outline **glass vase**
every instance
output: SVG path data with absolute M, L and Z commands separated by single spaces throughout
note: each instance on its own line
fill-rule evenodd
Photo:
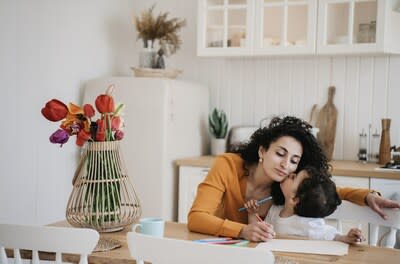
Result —
M 139 67 L 142 68 L 152 68 L 155 66 L 156 60 L 156 52 L 153 47 L 153 42 L 150 40 L 148 40 L 145 44 L 144 48 L 140 51 L 139 56 Z
M 119 230 L 126 226 L 131 224 L 141 217 L 141 207 L 140 202 L 133 185 L 128 175 L 127 170 L 122 157 L 119 141 L 107 141 L 105 142 L 88 142 L 84 150 L 73 180 L 73 189 L 69 198 L 66 210 L 66 216 L 67 220 L 72 226 L 79 227 L 92 228 L 100 232 L 110 232 Z

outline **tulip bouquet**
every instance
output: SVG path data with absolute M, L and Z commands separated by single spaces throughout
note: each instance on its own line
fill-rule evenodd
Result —
M 62 145 L 66 143 L 71 136 L 76 136 L 76 145 L 85 147 L 83 152 L 73 180 L 73 189 L 67 207 L 67 220 L 74 226 L 90 227 L 100 230 L 111 229 L 127 221 L 122 214 L 127 210 L 127 204 L 138 205 L 138 202 L 126 202 L 127 197 L 136 197 L 124 193 L 128 188 L 128 182 L 127 172 L 123 164 L 118 141 L 123 138 L 123 121 L 120 114 L 125 105 L 121 104 L 115 105 L 112 95 L 115 85 L 110 85 L 104 94 L 100 95 L 95 99 L 95 108 L 90 104 L 84 104 L 82 108 L 72 103 L 67 105 L 56 99 L 49 100 L 41 111 L 44 117 L 53 122 L 61 121 L 60 128 L 50 136 L 50 142 Z M 96 113 L 95 109 L 101 114 L 99 118 L 94 118 Z
M 61 146 L 68 141 L 70 137 L 76 135 L 76 144 L 79 146 L 83 146 L 86 141 L 111 141 L 120 140 L 123 138 L 124 134 L 122 130 L 123 124 L 120 114 L 124 106 L 123 104 L 119 104 L 116 108 L 112 95 L 114 85 L 110 85 L 107 89 L 106 93 L 98 96 L 95 101 L 96 108 L 100 114 L 100 118 L 95 121 L 93 119 L 95 115 L 95 110 L 91 104 L 84 104 L 82 108 L 72 103 L 66 105 L 62 102 L 56 99 L 49 100 L 41 111 L 44 117 L 49 120 L 55 122 L 61 121 L 60 128 L 49 137 L 51 143 L 59 144 Z

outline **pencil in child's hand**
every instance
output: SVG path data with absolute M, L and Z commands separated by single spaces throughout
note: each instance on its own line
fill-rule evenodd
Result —
M 267 196 L 259 200 L 257 200 L 257 204 L 259 205 L 263 204 L 269 200 L 273 199 L 272 198 L 272 196 Z M 237 210 L 240 212 L 244 211 L 247 209 L 244 207 L 242 207 Z

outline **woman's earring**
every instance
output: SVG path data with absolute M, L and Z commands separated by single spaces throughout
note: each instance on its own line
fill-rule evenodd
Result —
M 262 163 L 263 162 L 263 158 L 261 157 L 259 157 L 259 163 Z

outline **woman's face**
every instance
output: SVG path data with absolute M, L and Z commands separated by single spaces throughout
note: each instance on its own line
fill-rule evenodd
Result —
M 289 136 L 284 136 L 279 138 L 274 142 L 272 142 L 267 150 L 262 147 L 259 148 L 259 156 L 263 158 L 262 166 L 266 175 L 274 181 L 280 182 L 285 179 L 288 175 L 296 170 L 302 156 L 303 150 L 301 143 L 294 138 Z

